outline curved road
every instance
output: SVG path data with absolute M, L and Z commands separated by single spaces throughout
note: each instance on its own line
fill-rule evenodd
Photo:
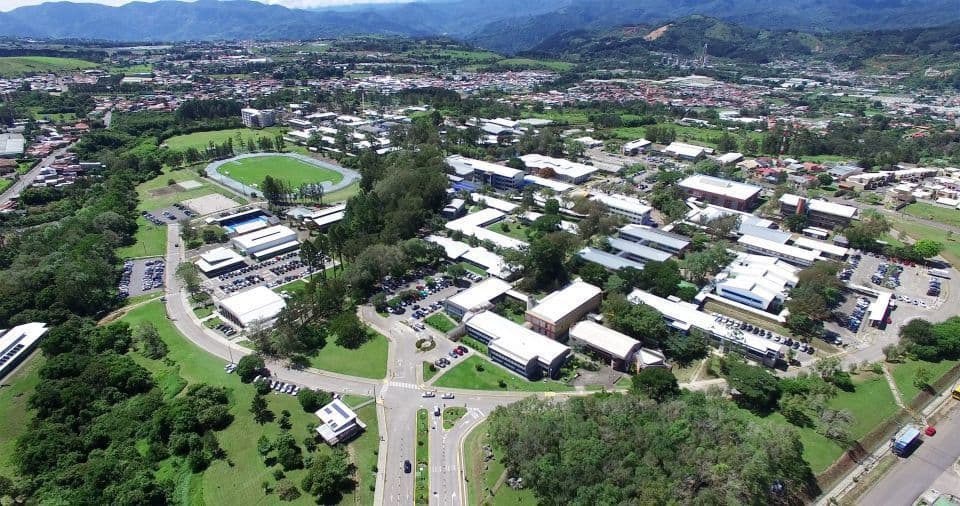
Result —
M 349 376 L 314 369 L 294 370 L 279 362 L 273 361 L 267 364 L 275 377 L 283 381 L 338 393 L 371 396 L 376 399 L 381 441 L 379 446 L 376 505 L 414 504 L 414 474 L 405 474 L 402 469 L 403 460 L 415 461 L 416 410 L 424 408 L 430 411 L 430 505 L 466 505 L 462 447 L 465 436 L 495 408 L 530 396 L 563 397 L 590 394 L 585 391 L 557 393 L 499 392 L 433 388 L 423 384 L 420 363 L 444 356 L 455 347 L 448 339 L 438 339 L 436 348 L 426 353 L 418 352 L 413 344 L 421 336 L 405 325 L 392 323 L 364 305 L 358 312 L 362 320 L 388 338 L 388 375 L 382 381 Z M 166 311 L 173 324 L 184 337 L 208 353 L 233 362 L 253 351 L 234 344 L 202 324 L 192 311 L 186 294 L 175 274 L 177 265 L 184 260 L 184 251 L 175 245 L 179 242 L 179 223 L 168 224 L 166 263 Z M 466 416 L 451 430 L 443 430 L 440 420 L 432 415 L 433 407 L 463 406 L 469 410 Z M 694 388 L 707 388 L 723 381 L 712 380 L 698 384 Z M 428 391 L 436 391 L 436 398 L 424 398 L 423 394 Z M 440 399 L 444 393 L 456 394 L 453 400 Z

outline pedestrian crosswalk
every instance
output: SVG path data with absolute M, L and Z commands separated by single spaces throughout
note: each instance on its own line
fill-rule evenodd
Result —
M 387 383 L 391 387 L 403 388 L 408 389 L 418 390 L 419 388 L 418 384 L 412 383 L 395 381 L 391 381 Z

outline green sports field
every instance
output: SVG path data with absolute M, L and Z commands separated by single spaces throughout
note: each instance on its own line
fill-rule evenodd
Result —
M 163 141 L 169 149 L 181 151 L 189 148 L 204 149 L 208 147 L 210 142 L 217 144 L 225 143 L 229 139 L 233 140 L 235 150 L 244 151 L 245 147 L 241 145 L 241 141 L 245 144 L 248 139 L 256 140 L 260 138 L 273 138 L 284 133 L 285 129 L 281 127 L 271 127 L 257 130 L 244 128 L 197 132 L 173 137 Z
M 61 72 L 94 68 L 98 65 L 93 62 L 71 58 L 48 57 L 36 56 L 20 56 L 18 57 L 4 57 L 0 58 L 0 77 L 17 77 L 36 73 Z
M 252 187 L 259 187 L 268 174 L 274 178 L 288 182 L 293 188 L 297 188 L 306 183 L 316 183 L 328 181 L 337 184 L 344 178 L 340 173 L 293 158 L 284 156 L 263 156 L 237 160 L 225 164 L 218 169 L 219 173 Z

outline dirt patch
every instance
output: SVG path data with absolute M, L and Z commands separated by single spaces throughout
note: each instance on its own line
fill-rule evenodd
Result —
M 642 38 L 646 41 L 654 41 L 658 39 L 664 35 L 669 29 L 673 25 L 668 24 L 654 30 L 650 32 Z
M 149 194 L 154 197 L 169 195 L 181 192 L 182 190 L 179 186 L 175 185 L 168 186 L 152 190 L 149 190 Z

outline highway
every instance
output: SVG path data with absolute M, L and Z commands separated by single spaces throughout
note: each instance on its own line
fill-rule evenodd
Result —
M 960 456 L 960 410 L 956 401 L 946 400 L 954 404 L 937 425 L 938 433 L 932 437 L 924 437 L 923 443 L 907 458 L 899 458 L 897 463 L 857 502 L 864 505 L 912 505 L 918 497 L 936 484 L 936 488 L 942 492 L 960 495 L 960 486 L 954 466 Z

